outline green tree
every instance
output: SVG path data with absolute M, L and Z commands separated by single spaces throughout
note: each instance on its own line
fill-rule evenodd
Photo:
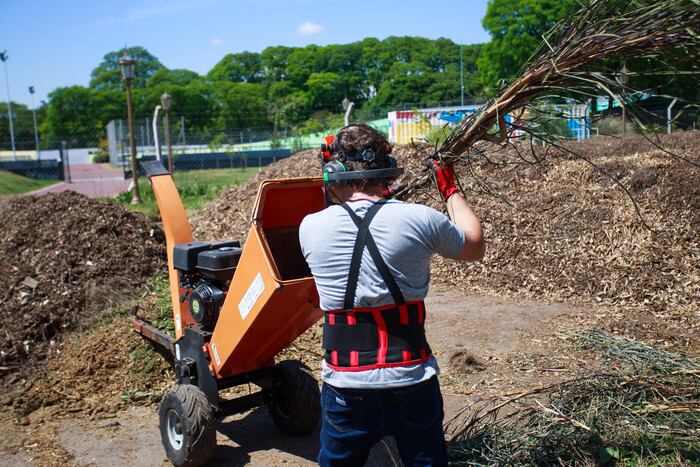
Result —
M 259 54 L 245 51 L 247 52 L 232 54 L 228 54 L 211 69 L 207 76 L 211 79 L 217 81 L 248 82 L 250 83 L 261 82 L 264 76 L 261 58 Z
M 321 73 L 312 73 L 304 85 L 308 88 L 308 93 L 313 109 L 323 109 L 335 111 L 339 111 L 342 107 L 342 101 L 345 94 L 343 86 L 344 82 L 340 75 L 330 72 L 325 72 Z
M 54 89 L 49 95 L 50 104 L 47 110 L 47 114 L 41 128 L 45 143 L 47 147 L 57 147 L 61 140 L 66 140 L 72 145 L 80 146 L 94 143 L 99 140 L 99 136 L 103 130 L 103 126 L 99 113 L 99 108 L 93 101 L 93 94 L 90 89 L 80 86 L 72 86 Z
M 146 83 L 146 87 L 150 87 L 165 84 L 173 84 L 185 86 L 191 82 L 199 78 L 199 75 L 195 72 L 185 69 L 169 69 L 163 68 L 158 70 L 150 76 Z
M 542 36 L 558 22 L 576 9 L 578 5 L 577 0 L 490 0 L 482 23 L 485 29 L 490 33 L 492 40 L 483 46 L 482 52 L 477 62 L 483 84 L 488 87 L 495 87 L 499 80 L 513 78 L 526 61 L 530 58 L 542 41 Z
M 292 127 L 307 119 L 312 114 L 312 109 L 311 100 L 306 92 L 302 91 L 298 91 L 280 100 L 279 108 L 279 118 L 277 127 Z
M 156 57 L 151 54 L 143 47 L 136 46 L 107 53 L 103 58 L 102 62 L 92 71 L 91 76 L 90 87 L 96 89 L 118 90 L 123 88 L 120 68 L 118 63 L 124 52 L 126 50 L 131 58 L 136 60 L 135 69 L 135 78 L 132 84 L 135 87 L 144 87 L 149 79 L 159 70 L 165 68 Z
M 270 125 L 268 118 L 268 104 L 264 85 L 256 83 L 241 83 L 219 82 L 215 89 L 215 98 L 219 107 L 216 117 L 218 129 L 228 131 L 250 128 L 263 128 Z
M 25 105 L 20 103 L 12 102 L 13 122 L 13 128 L 14 132 L 16 149 L 21 150 L 34 149 L 35 145 L 32 111 Z M 6 150 L 11 148 L 11 139 L 8 116 L 7 102 L 0 102 L 0 148 Z M 41 108 L 37 110 L 37 117 L 40 121 L 45 110 Z
M 261 55 L 261 62 L 267 81 L 279 81 L 288 79 L 287 72 L 287 68 L 289 61 L 289 55 L 296 49 L 284 46 L 275 46 L 264 49 Z

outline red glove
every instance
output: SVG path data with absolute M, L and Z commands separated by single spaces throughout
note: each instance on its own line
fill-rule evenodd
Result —
M 455 185 L 455 175 L 453 166 L 449 165 L 445 167 L 440 166 L 436 160 L 432 159 L 426 159 L 426 166 L 434 172 L 436 178 L 438 189 L 442 197 L 445 202 L 455 193 L 459 192 L 459 188 Z

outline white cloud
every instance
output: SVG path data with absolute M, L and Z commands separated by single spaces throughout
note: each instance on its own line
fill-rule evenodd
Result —
M 320 33 L 326 28 L 318 24 L 308 21 L 307 21 L 298 26 L 298 31 L 299 35 L 304 36 L 308 36 Z
M 212 46 L 219 46 L 224 44 L 224 40 L 219 37 L 211 37 L 209 41 Z

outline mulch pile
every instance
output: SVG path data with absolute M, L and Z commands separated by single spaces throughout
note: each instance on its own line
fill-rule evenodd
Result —
M 108 202 L 93 200 L 71 191 L 61 193 L 9 198 L 0 202 L 0 216 L 5 220 L 0 238 L 0 255 L 3 259 L 0 276 L 0 321 L 3 327 L 0 355 L 1 375 L 45 361 L 47 355 L 59 352 L 61 335 L 69 330 L 93 326 L 103 312 L 132 298 L 152 275 L 165 267 L 165 248 L 161 241 L 156 239 L 159 228 L 144 216 Z
M 543 163 L 529 164 L 517 158 L 514 150 L 494 151 L 494 156 L 457 167 L 468 198 L 483 223 L 488 244 L 485 260 L 475 263 L 460 263 L 435 257 L 432 270 L 433 283 L 467 294 L 497 295 L 601 306 L 598 315 L 612 331 L 624 331 L 635 337 L 671 343 L 686 348 L 697 347 L 700 327 L 697 305 L 700 300 L 700 185 L 700 169 L 662 150 L 641 136 L 630 136 L 626 138 L 598 137 L 586 141 L 565 143 L 567 148 L 589 160 L 592 164 L 565 151 L 550 151 Z M 266 178 L 307 176 L 319 173 L 319 163 L 315 151 L 306 151 L 265 168 L 253 180 L 229 190 L 202 208 L 192 220 L 195 237 L 205 239 L 244 238 L 249 227 L 252 206 L 259 181 Z M 663 135 L 658 144 L 673 153 L 696 161 L 700 160 L 700 131 Z M 409 174 L 419 172 L 423 159 L 432 149 L 425 145 L 398 146 L 393 152 Z M 442 205 L 433 190 L 415 195 L 410 199 L 442 210 Z M 629 195 L 609 177 L 615 177 L 629 191 Z M 632 198 L 637 203 L 641 216 L 637 214 Z M 531 148 L 522 147 L 526 156 Z

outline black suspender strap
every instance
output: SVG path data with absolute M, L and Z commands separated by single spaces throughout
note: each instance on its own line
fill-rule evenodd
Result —
M 405 304 L 405 300 L 397 284 L 388 267 L 383 259 L 377 246 L 369 230 L 372 220 L 381 207 L 386 204 L 386 200 L 380 200 L 373 205 L 367 212 L 364 218 L 360 218 L 346 203 L 340 204 L 348 213 L 358 229 L 358 234 L 354 246 L 344 300 L 344 310 L 350 310 L 354 308 L 354 302 L 362 257 L 365 245 L 381 276 L 389 290 L 396 304 L 401 305 Z

